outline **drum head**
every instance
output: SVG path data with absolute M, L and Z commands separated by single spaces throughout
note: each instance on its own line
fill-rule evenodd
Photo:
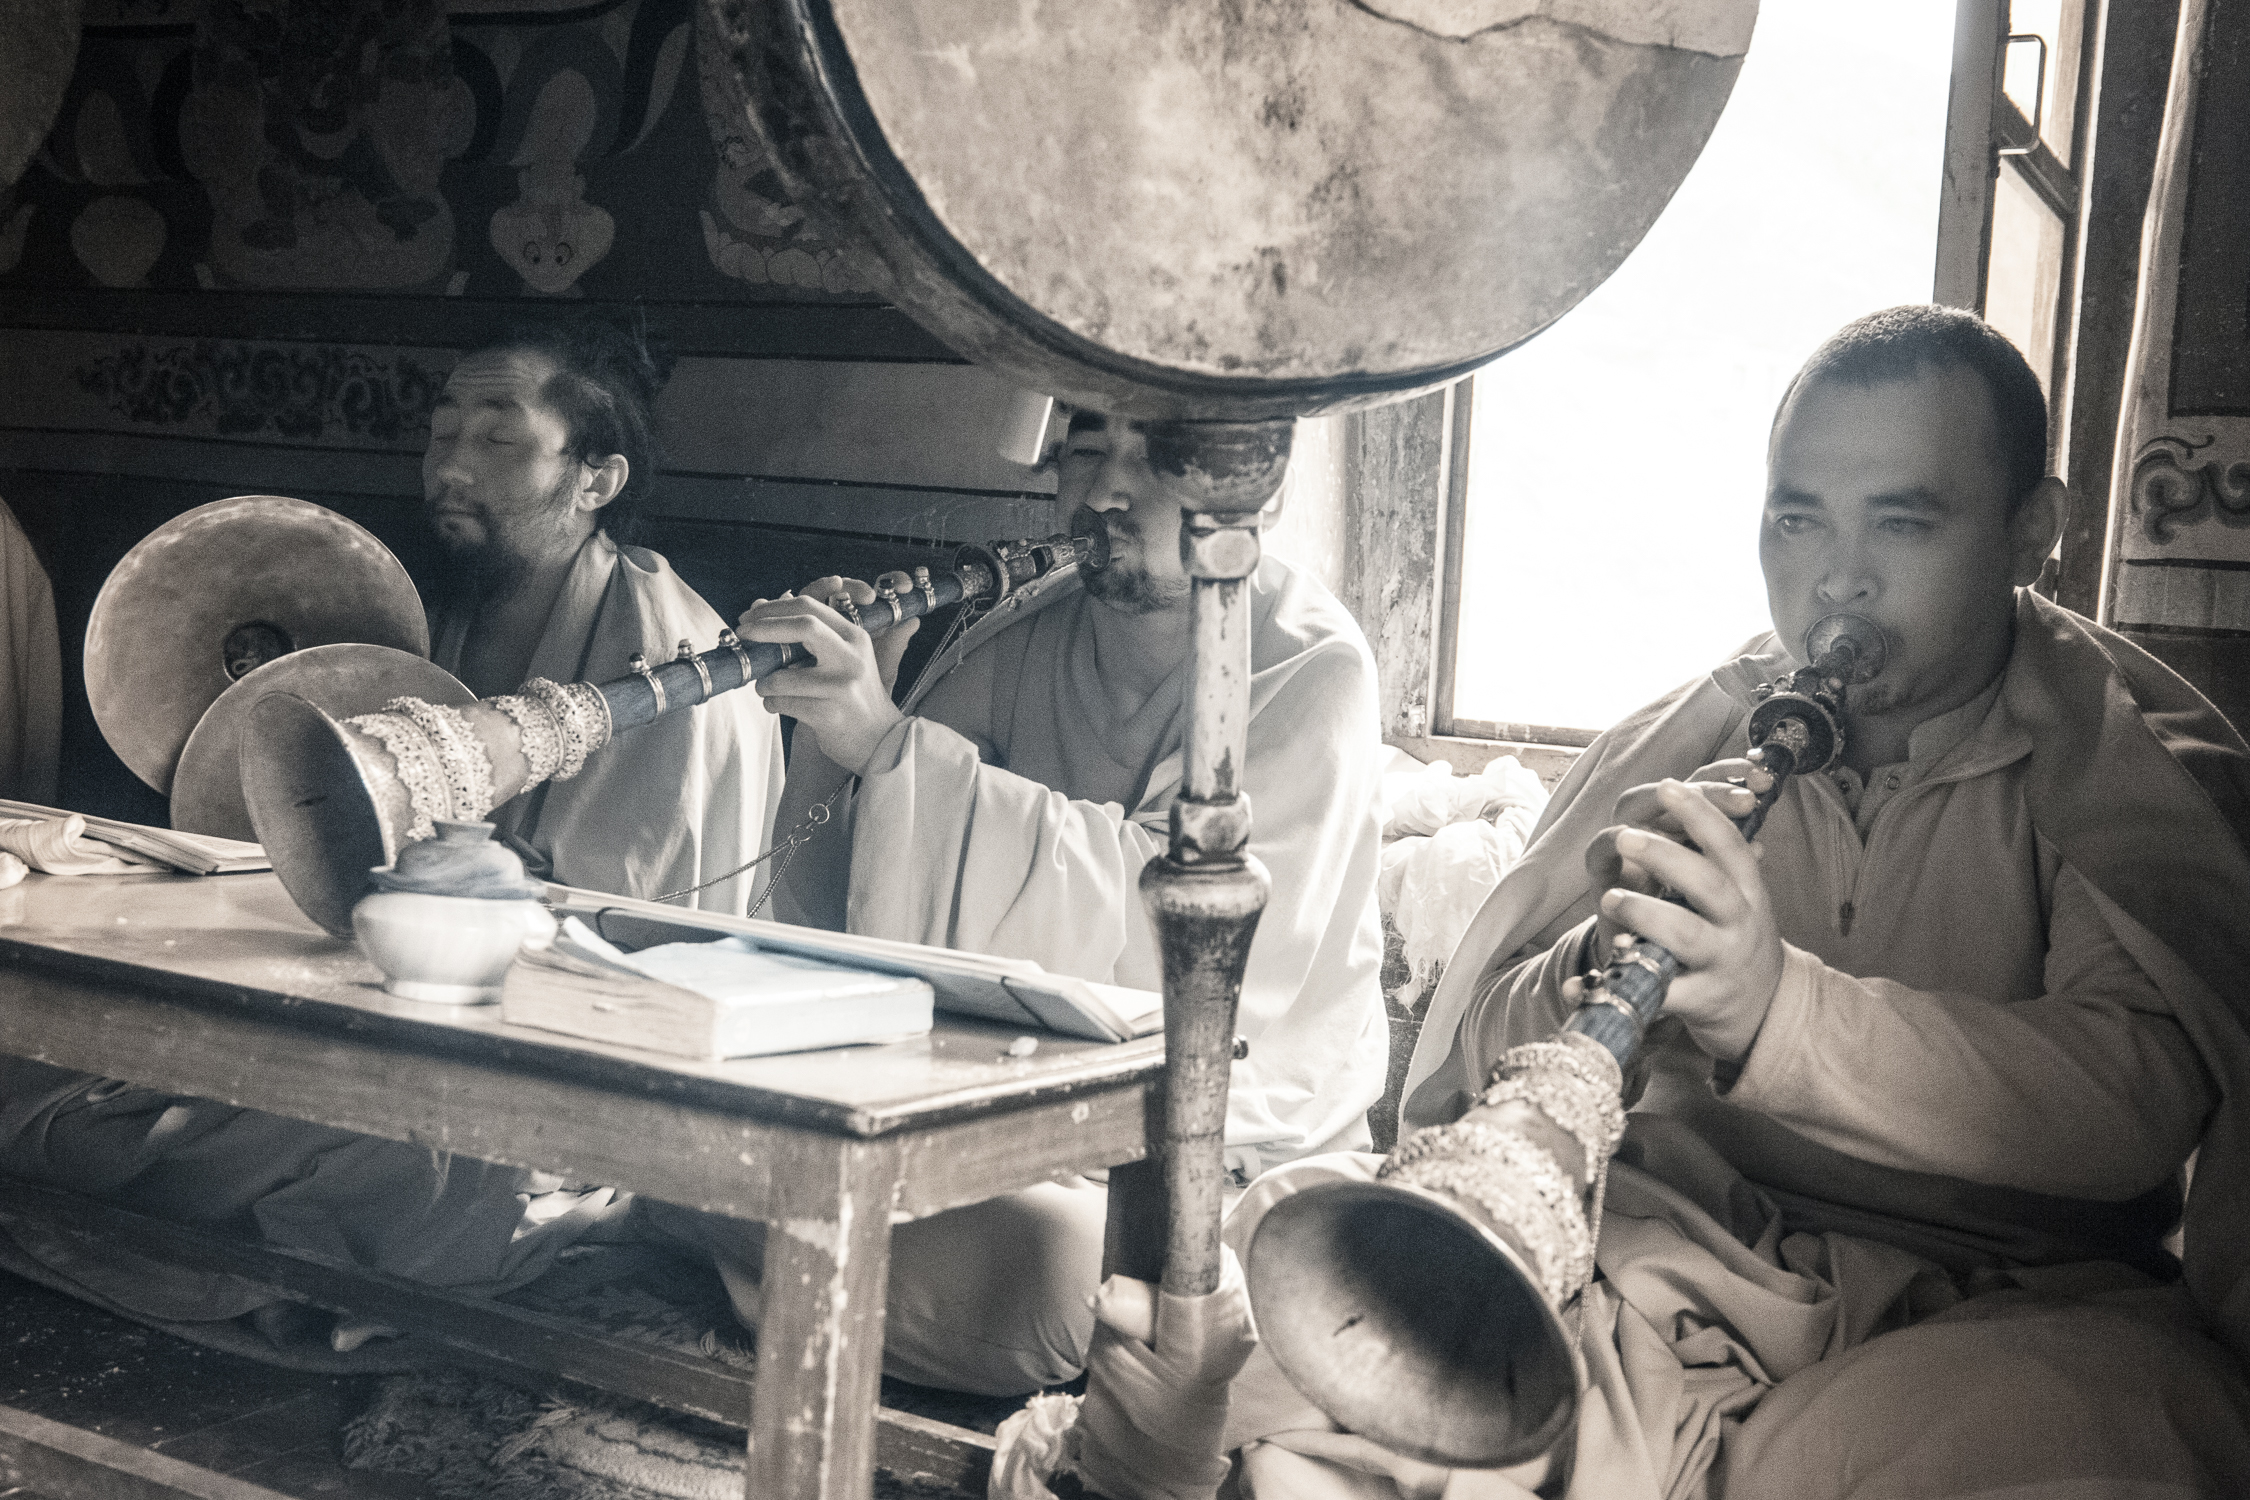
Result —
M 315 647 L 295 652 L 263 665 L 229 687 L 204 714 L 182 750 L 172 784 L 171 812 L 174 829 L 243 840 L 257 839 L 243 790 L 241 736 L 252 707 L 269 692 L 286 691 L 339 720 L 379 710 L 392 699 L 405 696 L 457 708 L 475 702 L 475 695 L 447 672 L 417 654 L 388 647 L 349 643 Z
M 430 642 L 421 600 L 402 566 L 378 538 L 341 515 L 302 501 L 274 496 L 241 496 L 198 507 L 161 526 L 132 549 L 107 579 L 94 605 L 85 642 L 85 677 L 93 714 L 108 743 L 141 780 L 168 794 L 182 750 L 207 709 L 238 680 L 272 659 L 309 647 L 348 642 L 385 646 L 427 657 Z
M 1679 0 L 1657 7 L 1602 0 L 1318 0 L 1296 5 L 1220 6 L 1145 0 L 1028 9 L 984 0 L 772 0 L 721 19 L 749 112 L 801 199 L 877 246 L 898 303 L 967 356 L 1072 401 L 1131 416 L 1258 419 L 1361 406 L 1453 379 L 1538 332 L 1600 284 L 1634 247 L 1696 160 L 1730 93 L 1756 17 L 1756 0 Z

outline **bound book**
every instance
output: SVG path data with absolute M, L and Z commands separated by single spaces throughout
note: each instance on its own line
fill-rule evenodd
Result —
M 772 921 L 680 909 L 564 887 L 550 887 L 555 910 L 580 912 L 599 921 L 604 932 L 621 933 L 627 942 L 652 944 L 692 932 L 737 933 L 765 951 L 794 954 L 860 969 L 920 977 L 935 988 L 937 1009 L 1019 1028 L 1041 1029 L 1084 1040 L 1117 1043 L 1163 1030 L 1163 999 L 1159 993 L 1051 972 L 1037 962 L 818 929 Z
M 919 978 L 859 969 L 797 954 L 771 951 L 738 935 L 716 941 L 667 943 L 627 954 L 570 916 L 547 949 L 525 949 L 505 978 L 501 1000 L 503 1020 L 582 1037 L 701 1059 L 726 1059 L 894 1040 L 928 1032 L 932 1026 L 933 988 Z

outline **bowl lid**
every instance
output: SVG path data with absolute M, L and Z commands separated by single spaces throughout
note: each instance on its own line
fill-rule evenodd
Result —
M 394 865 L 372 868 L 370 877 L 378 890 L 490 900 L 537 900 L 545 894 L 545 884 L 527 876 L 522 859 L 508 846 L 492 838 L 496 826 L 485 821 L 436 821 L 436 837 L 411 843 L 401 851 Z

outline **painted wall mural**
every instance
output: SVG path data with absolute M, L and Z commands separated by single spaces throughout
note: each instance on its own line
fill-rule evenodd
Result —
M 76 73 L 47 144 L 14 188 L 0 191 L 0 289 L 146 288 L 709 302 L 874 302 L 866 250 L 822 236 L 791 201 L 759 148 L 743 134 L 736 84 L 708 44 L 695 0 L 92 0 Z
M 2250 0 L 2185 0 L 2153 190 L 2118 461 L 2106 611 L 2110 622 L 2144 633 L 2211 639 L 2250 638 L 2250 107 L 2241 84 L 2250 77 Z

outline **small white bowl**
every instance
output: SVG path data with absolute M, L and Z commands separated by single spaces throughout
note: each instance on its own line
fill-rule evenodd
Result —
M 539 903 L 527 900 L 496 900 L 381 890 L 362 899 L 353 910 L 353 926 L 361 949 L 385 974 L 384 991 L 403 998 L 445 1004 L 483 1004 L 499 1000 L 504 976 L 522 945 L 545 946 L 555 936 L 556 921 Z

